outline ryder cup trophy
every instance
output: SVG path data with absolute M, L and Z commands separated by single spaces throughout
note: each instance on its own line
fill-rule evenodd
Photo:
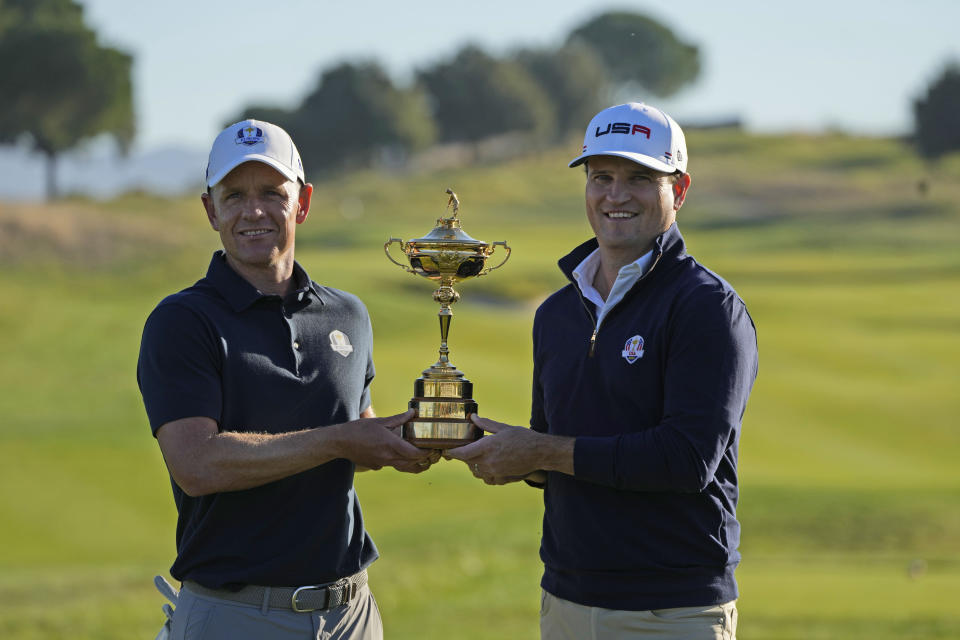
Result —
M 477 403 L 473 400 L 472 383 L 450 362 L 447 342 L 452 315 L 451 305 L 461 297 L 453 288 L 454 284 L 465 279 L 482 276 L 502 266 L 510 256 L 511 250 L 503 240 L 489 244 L 472 238 L 463 231 L 458 218 L 459 201 L 453 190 L 447 189 L 449 196 L 446 210 L 452 209 L 452 215 L 438 219 L 436 227 L 423 237 L 404 242 L 398 238 L 392 238 L 383 246 L 387 257 L 406 271 L 436 281 L 440 287 L 433 294 L 434 300 L 439 303 L 440 337 L 439 360 L 421 373 L 414 385 L 414 395 L 408 406 L 417 410 L 417 417 L 403 425 L 403 437 L 419 448 L 444 449 L 464 445 L 477 439 L 483 434 L 468 418 L 477 411 Z M 501 245 L 506 253 L 501 262 L 494 267 L 485 267 L 487 258 L 494 253 L 496 245 Z M 390 254 L 390 246 L 398 242 L 410 266 L 397 261 Z

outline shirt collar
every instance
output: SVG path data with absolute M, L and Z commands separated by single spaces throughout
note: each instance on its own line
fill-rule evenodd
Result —
M 322 302 L 321 291 L 319 286 L 313 282 L 307 273 L 298 262 L 295 261 L 293 269 L 294 287 L 294 293 L 305 295 L 312 292 L 316 298 Z
M 573 269 L 572 275 L 583 293 L 588 289 L 595 290 L 592 284 L 600 264 L 600 254 L 599 249 L 595 249 Z M 635 280 L 640 278 L 650 266 L 653 258 L 653 249 L 636 260 L 620 268 L 616 280 L 626 279 Z
M 226 253 L 222 250 L 217 250 L 212 256 L 206 277 L 226 300 L 235 311 L 243 311 L 265 295 L 232 269 L 226 261 Z M 293 270 L 294 292 L 290 295 L 297 294 L 299 299 L 311 292 L 323 304 L 319 288 L 309 277 L 305 270 L 295 261 Z
M 599 249 L 594 249 L 573 269 L 572 274 L 573 279 L 579 284 L 582 290 L 584 285 L 591 285 L 600 263 L 599 253 Z
M 653 261 L 654 250 L 651 250 L 636 260 L 621 267 L 605 300 L 592 284 L 600 263 L 599 248 L 586 257 L 572 272 L 573 277 L 579 287 L 584 298 L 594 304 L 597 311 L 595 319 L 597 328 L 599 328 L 605 317 L 627 294 L 642 277 Z
M 675 221 L 665 232 L 656 238 L 654 251 L 655 255 L 659 254 L 663 256 L 659 261 L 660 265 L 678 261 L 686 256 L 685 245 Z M 572 279 L 572 270 L 586 257 L 599 246 L 596 238 L 594 237 L 581 244 L 559 260 L 558 265 L 563 273 L 568 279 Z M 664 267 L 659 267 L 657 271 L 663 271 Z

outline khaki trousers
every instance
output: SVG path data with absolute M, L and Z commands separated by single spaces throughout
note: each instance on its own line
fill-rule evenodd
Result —
M 710 606 L 675 608 L 646 611 L 613 610 L 581 605 L 557 597 L 542 590 L 540 626 L 542 640 L 620 640 L 640 638 L 654 638 L 661 640 L 735 640 L 737 619 L 736 601 Z
M 178 603 L 173 613 L 169 636 L 169 640 L 383 640 L 383 630 L 379 611 L 369 587 L 365 585 L 349 603 L 332 609 L 301 613 L 249 605 L 193 593 L 187 586 L 180 590 Z

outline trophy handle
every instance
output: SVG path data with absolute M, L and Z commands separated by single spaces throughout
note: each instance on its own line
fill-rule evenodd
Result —
M 497 241 L 492 243 L 492 246 L 500 245 L 503 246 L 506 251 L 506 255 L 501 262 L 497 265 L 493 267 L 488 267 L 479 273 L 478 273 L 476 277 L 482 276 L 487 274 L 492 271 L 501 267 L 506 263 L 510 256 L 512 252 L 511 248 L 507 245 L 506 241 Z M 492 255 L 493 251 L 489 254 Z
M 386 255 L 390 261 L 404 269 L 407 272 L 416 274 L 415 270 L 408 266 L 396 261 L 390 254 L 389 249 L 390 245 L 395 242 L 400 243 L 402 248 L 403 241 L 400 239 L 391 237 L 384 245 L 384 250 Z

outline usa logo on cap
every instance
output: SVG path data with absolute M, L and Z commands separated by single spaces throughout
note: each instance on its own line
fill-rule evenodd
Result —
M 258 143 L 263 142 L 263 130 L 258 127 L 248 126 L 238 130 L 235 140 L 236 144 L 252 145 Z

